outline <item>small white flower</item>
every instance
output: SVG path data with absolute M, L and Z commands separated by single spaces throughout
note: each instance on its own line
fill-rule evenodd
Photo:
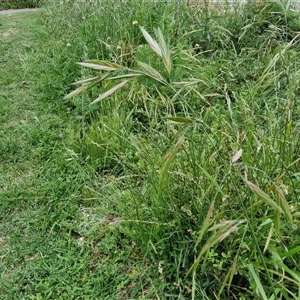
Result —
M 164 261 L 160 261 L 158 265 L 158 271 L 161 275 L 163 272 L 163 267 Z
M 136 20 L 132 22 L 133 27 L 134 26 L 137 26 L 138 24 L 138 20 L 137 22 Z
M 195 44 L 195 46 L 193 46 L 197 49 L 201 47 L 200 46 L 199 44 Z
M 84 237 L 80 237 L 78 240 L 78 244 L 81 245 L 82 245 L 86 242 L 85 241 Z
M 69 43 L 67 43 L 66 46 L 69 47 L 72 45 Z

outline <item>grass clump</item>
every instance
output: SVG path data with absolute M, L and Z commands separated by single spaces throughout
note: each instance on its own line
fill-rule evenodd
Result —
M 32 69 L 32 76 L 40 76 L 34 89 L 43 104 L 50 102 L 57 114 L 65 111 L 64 119 L 66 126 L 62 147 L 57 150 L 57 169 L 49 160 L 41 178 L 57 178 L 42 188 L 52 194 L 51 211 L 53 218 L 44 228 L 51 226 L 52 241 L 61 241 L 57 249 L 70 264 L 66 289 L 57 283 L 61 273 L 52 276 L 50 271 L 62 268 L 57 263 L 50 269 L 51 250 L 45 250 L 49 258 L 39 257 L 47 272 L 45 281 L 38 280 L 32 285 L 35 289 L 41 284 L 53 292 L 46 297 L 99 297 L 110 299 L 299 299 L 299 293 L 299 170 L 299 37 L 298 16 L 288 3 L 280 2 L 210 6 L 208 1 L 201 5 L 181 2 L 171 3 L 143 1 L 129 1 L 125 7 L 120 0 L 113 5 L 108 1 L 100 3 L 80 2 L 58 5 L 58 1 L 48 1 L 40 18 L 56 34 L 46 40 L 43 32 L 39 32 L 39 40 L 47 43 L 38 53 L 44 62 L 38 70 Z M 72 270 L 83 278 L 72 282 Z M 43 212 L 42 199 L 34 202 Z M 27 288 L 25 293 L 33 295 L 33 290 Z M 35 272 L 42 271 L 33 263 Z M 58 182 L 61 189 L 53 188 Z M 41 147 L 41 159 L 45 157 Z
M 41 3 L 41 1 L 39 0 L 4 0 L 0 2 L 0 10 L 13 9 L 32 8 L 40 7 Z

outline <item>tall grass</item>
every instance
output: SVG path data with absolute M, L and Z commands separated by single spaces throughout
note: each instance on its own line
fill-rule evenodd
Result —
M 105 184 L 95 183 L 95 193 L 105 201 L 109 199 L 113 212 L 121 218 L 121 225 L 143 254 L 156 265 L 159 279 L 167 283 L 164 290 L 157 291 L 157 298 L 200 299 L 299 299 L 299 191 L 300 187 L 299 164 L 299 36 L 300 24 L 299 17 L 283 2 L 258 3 L 250 2 L 243 5 L 223 5 L 221 10 L 210 7 L 207 1 L 200 7 L 179 2 L 169 2 L 133 1 L 98 2 L 71 2 L 60 5 L 53 0 L 45 7 L 47 21 L 52 31 L 59 32 L 63 44 L 68 44 L 70 55 L 63 56 L 71 61 L 81 62 L 85 68 L 77 68 L 67 80 L 79 81 L 79 89 L 69 95 L 66 105 L 75 106 L 83 118 L 87 111 L 90 115 L 70 137 L 68 147 L 72 148 L 105 179 Z M 71 93 L 72 87 L 63 91 Z
M 39 0 L 1 0 L 0 3 L 0 10 L 13 9 L 32 8 L 40 7 L 41 5 L 41 1 Z

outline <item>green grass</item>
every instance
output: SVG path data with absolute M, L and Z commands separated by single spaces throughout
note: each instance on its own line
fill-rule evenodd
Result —
M 4 1 L 0 2 L 0 10 L 14 9 L 31 8 L 39 7 L 41 3 L 40 0 L 16 0 L 18 1 L 12 0 L 8 0 L 10 1 Z
M 182 4 L 131 0 L 126 7 L 119 2 L 104 1 L 95 11 L 95 3 L 77 2 L 59 5 L 57 1 L 45 1 L 43 11 L 39 13 L 0 18 L 0 32 L 5 40 L 1 45 L 1 80 L 4 84 L 0 94 L 1 120 L 0 158 L 1 162 L 1 270 L 2 268 L 0 299 L 299 299 L 299 191 L 300 187 L 299 164 L 299 34 L 300 28 L 299 15 L 292 10 L 289 3 L 236 5 L 233 9 L 225 5 L 215 10 L 205 5 L 190 8 Z M 96 77 L 89 83 L 70 84 L 90 77 Z M 83 93 L 68 94 L 78 87 L 87 91 Z M 90 65 L 76 63 L 97 59 Z
M 47 52 L 39 39 L 45 29 L 39 13 L 28 13 L 1 17 L 0 33 L 1 37 L 1 67 L 0 118 L 1 122 L 0 139 L 0 211 L 1 221 L 0 252 L 1 260 L 0 299 L 105 299 L 138 298 L 138 295 L 151 293 L 150 280 L 145 267 L 148 263 L 135 255 L 135 248 L 122 230 L 109 226 L 115 219 L 109 219 L 109 205 L 102 203 L 95 199 L 89 199 L 95 178 L 89 167 L 83 167 L 76 157 L 70 158 L 66 142 L 69 132 L 78 126 L 76 116 L 61 102 L 54 102 L 38 90 L 40 84 L 44 84 L 47 76 L 40 73 L 40 65 L 46 58 Z

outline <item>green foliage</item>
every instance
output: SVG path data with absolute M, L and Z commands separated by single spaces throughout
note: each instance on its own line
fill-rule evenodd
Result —
M 152 283 L 156 271 L 147 260 L 143 259 L 127 234 L 119 225 L 119 217 L 112 214 L 112 203 L 107 201 L 110 183 L 103 198 L 95 201 L 95 195 L 99 196 L 94 190 L 95 182 L 108 181 L 105 177 L 96 176 L 95 171 L 70 148 L 75 139 L 71 137 L 83 120 L 59 101 L 50 101 L 40 90 L 45 81 L 45 74 L 39 73 L 45 53 L 49 53 L 49 44 L 55 49 L 56 40 L 43 44 L 44 40 L 37 39 L 47 28 L 42 26 L 39 20 L 41 16 L 39 12 L 0 16 L 1 21 L 0 34 L 1 38 L 0 49 L 1 62 L 0 75 L 1 86 L 0 97 L 0 220 L 0 268 L 1 272 L 0 285 L 0 299 L 6 299 L 95 299 L 142 299 L 154 297 L 156 290 L 166 285 L 161 282 Z M 49 74 L 49 80 L 55 75 Z M 110 138 L 107 131 L 106 138 Z
M 0 10 L 11 9 L 32 8 L 40 7 L 41 3 L 41 1 L 39 0 L 2 0 L 4 1 L 0 1 Z
M 293 208 L 296 203 L 296 187 L 293 174 L 297 174 L 294 146 L 287 147 L 286 144 L 298 144 L 298 140 L 291 137 L 291 130 L 298 111 L 286 108 L 295 106 L 298 79 L 296 53 L 299 37 L 289 22 L 282 23 L 282 16 L 290 13 L 286 6 L 279 14 L 276 4 L 261 6 L 252 3 L 234 10 L 225 7 L 226 14 L 205 9 L 195 12 L 193 23 L 202 13 L 207 23 L 202 29 L 189 31 L 175 40 L 166 38 L 158 28 L 154 38 L 142 26 L 141 30 L 147 44 L 136 44 L 134 69 L 100 60 L 81 65 L 101 71 L 93 80 L 116 78 L 124 81 L 115 85 L 108 84 L 106 89 L 92 104 L 103 100 L 99 113 L 111 102 L 112 93 L 130 84 L 129 80 L 137 79 L 131 86 L 127 103 L 122 101 L 124 110 L 142 105 L 148 119 L 142 119 L 142 123 L 148 131 L 133 134 L 129 131 L 124 137 L 128 144 L 135 145 L 143 155 L 138 161 L 134 160 L 130 150 L 119 162 L 122 166 L 122 178 L 121 182 L 114 181 L 121 191 L 117 196 L 116 209 L 128 225 L 132 237 L 147 256 L 160 265 L 163 277 L 176 283 L 179 295 L 187 298 L 190 291 L 194 299 L 201 297 L 229 297 L 246 292 L 249 296 L 258 292 L 263 299 L 286 297 L 297 299 L 299 290 L 290 286 L 298 280 L 296 259 L 287 263 L 279 257 L 283 250 L 297 249 L 292 239 L 286 239 L 288 228 L 297 228 L 298 222 Z M 84 84 L 85 88 L 69 94 L 67 99 L 90 88 Z M 114 103 L 126 93 L 121 90 L 116 93 Z M 282 189 L 290 188 L 288 201 Z M 242 149 L 231 159 L 229 155 L 238 149 Z M 143 161 L 149 166 L 145 172 Z M 290 275 L 280 277 L 285 271 Z M 117 123 L 123 123 L 120 115 Z M 105 144 L 111 144 L 111 136 Z M 283 281 L 278 285 L 278 276 Z M 264 270 L 258 276 L 257 270 Z M 129 119 L 135 115 L 131 112 Z M 138 168 L 131 167 L 136 163 Z
M 20 271 L 11 272 L 15 279 L 8 280 L 11 299 L 23 288 L 25 296 L 34 298 L 72 298 L 85 297 L 108 299 L 299 299 L 299 154 L 299 51 L 298 14 L 285 2 L 229 4 L 210 7 L 208 3 L 190 6 L 181 1 L 173 2 L 131 1 L 105 2 L 97 10 L 91 1 L 69 1 L 60 5 L 58 1 L 49 1 L 40 16 L 40 22 L 51 31 L 37 32 L 38 44 L 22 50 L 31 55 L 30 76 L 38 79 L 32 90 L 44 107 L 49 107 L 56 116 L 40 118 L 43 124 L 38 130 L 32 126 L 22 126 L 23 147 L 34 148 L 41 169 L 38 183 L 42 192 L 34 203 L 21 202 L 19 210 L 32 206 L 41 209 L 27 214 L 25 218 L 35 220 L 28 228 L 31 233 L 37 225 L 46 232 L 50 230 L 48 242 L 54 245 L 56 250 L 46 248 L 28 268 L 26 280 L 19 281 Z M 2 145 L 2 157 L 14 150 L 12 160 L 4 159 L 6 171 L 14 161 L 27 162 L 33 159 L 29 151 L 19 151 L 15 140 L 5 133 Z M 15 198 L 37 197 L 33 185 L 24 194 L 15 183 Z M 3 207 L 12 214 L 13 208 L 10 191 L 5 189 Z M 13 237 L 12 228 L 26 226 L 20 217 L 20 222 L 6 230 Z M 38 245 L 42 238 L 34 235 L 28 244 Z M 61 117 L 64 128 L 61 139 L 55 128 L 59 127 Z M 27 245 L 25 237 L 20 243 L 16 235 L 14 246 Z M 35 247 L 24 259 L 32 257 Z M 26 282 L 33 282 L 29 288 Z

